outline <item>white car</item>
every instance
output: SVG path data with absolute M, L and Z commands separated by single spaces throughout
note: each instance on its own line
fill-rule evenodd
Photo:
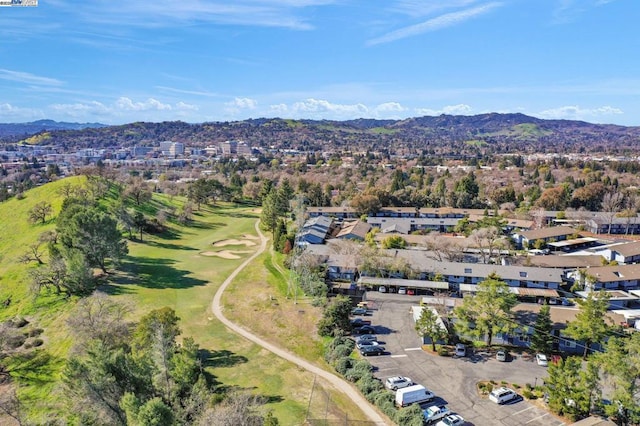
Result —
M 423 411 L 424 423 L 431 424 L 451 414 L 451 410 L 445 405 L 435 405 L 429 407 Z
M 463 417 L 457 414 L 452 414 L 445 417 L 436 424 L 436 426 L 461 426 L 465 424 L 465 421 Z
M 390 390 L 395 391 L 398 389 L 403 388 L 414 385 L 414 382 L 408 377 L 398 376 L 390 377 L 385 380 L 385 387 Z
M 465 357 L 466 355 L 466 348 L 464 344 L 458 343 L 455 347 L 455 356 L 460 357 Z
M 548 360 L 546 355 L 538 353 L 537 355 L 536 353 L 536 361 L 539 366 L 548 366 Z
M 518 394 L 514 390 L 504 387 L 498 387 L 500 388 L 493 389 L 489 395 L 489 399 L 493 402 L 497 404 L 503 404 L 518 398 Z
M 405 287 L 399 287 L 398 292 L 398 294 L 407 294 L 407 288 Z

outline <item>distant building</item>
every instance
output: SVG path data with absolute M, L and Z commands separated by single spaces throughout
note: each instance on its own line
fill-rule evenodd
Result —
M 185 149 L 184 144 L 179 142 L 166 141 L 160 142 L 160 146 L 159 148 L 163 155 L 167 157 L 175 157 L 184 155 Z
M 247 156 L 251 155 L 251 147 L 242 141 L 226 141 L 222 143 L 221 142 L 220 146 L 223 156 Z

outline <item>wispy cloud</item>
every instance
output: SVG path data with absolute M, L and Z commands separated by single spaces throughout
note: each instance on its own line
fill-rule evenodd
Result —
M 595 7 L 605 6 L 606 5 L 614 2 L 616 0 L 558 0 L 552 12 L 552 22 L 555 24 L 566 24 L 574 21 L 582 14 Z
M 435 0 L 397 0 L 394 5 L 389 8 L 393 11 L 414 17 L 421 17 L 426 16 L 449 9 L 464 8 L 478 2 L 478 0 L 451 0 L 447 1 Z
M 58 79 L 40 76 L 26 72 L 10 70 L 6 69 L 0 69 L 0 79 L 32 85 L 45 86 L 59 86 L 65 84 Z
M 289 28 L 299 30 L 308 30 L 314 28 L 301 11 L 306 8 L 332 4 L 337 0 L 236 0 L 232 2 L 226 1 L 188 1 L 176 2 L 172 0 L 156 0 L 152 2 L 145 0 L 130 0 L 126 2 L 114 2 L 102 0 L 89 3 L 80 10 L 70 2 L 66 3 L 67 9 L 73 13 L 80 13 L 81 18 L 86 21 L 123 26 L 150 27 L 162 27 L 173 26 L 188 23 L 209 23 Z
M 402 39 L 419 35 L 425 33 L 439 30 L 463 23 L 464 22 L 484 14 L 503 5 L 499 2 L 492 2 L 483 5 L 455 12 L 448 13 L 428 20 L 424 22 L 396 30 L 377 38 L 371 39 L 366 44 L 370 46 L 396 41 Z
M 222 97 L 225 96 L 215 92 L 211 92 L 204 90 L 191 90 L 175 88 L 164 86 L 155 86 L 154 88 L 162 91 L 175 93 L 192 95 L 206 97 Z

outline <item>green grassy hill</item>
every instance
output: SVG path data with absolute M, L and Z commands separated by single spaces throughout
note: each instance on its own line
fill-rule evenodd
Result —
M 254 227 L 259 214 L 251 208 L 228 205 L 204 206 L 194 214 L 193 222 L 185 225 L 169 220 L 166 232 L 156 235 L 144 234 L 143 241 L 128 241 L 129 254 L 123 261 L 118 271 L 110 274 L 98 289 L 134 306 L 132 319 L 136 319 L 154 309 L 166 306 L 173 308 L 181 319 L 182 337 L 192 336 L 207 355 L 204 364 L 220 385 L 220 389 L 245 389 L 268 398 L 268 406 L 283 424 L 301 424 L 305 418 L 309 395 L 320 386 L 310 374 L 230 332 L 211 315 L 210 306 L 214 293 L 230 272 L 255 251 L 258 242 Z M 60 404 L 59 381 L 62 369 L 72 343 L 64 320 L 79 299 L 50 294 L 34 298 L 29 291 L 28 269 L 34 266 L 18 262 L 18 258 L 43 232 L 55 229 L 55 217 L 59 212 L 63 199 L 57 192 L 64 184 L 84 185 L 84 178 L 74 177 L 42 186 L 27 192 L 24 199 L 12 199 L 0 205 L 0 302 L 12 297 L 8 307 L 0 306 L 0 321 L 21 315 L 43 330 L 43 352 L 48 355 L 37 368 L 18 378 L 19 394 L 32 422 L 40 424 L 50 420 L 65 409 Z M 243 295 L 268 291 L 280 298 L 284 290 L 279 273 L 277 279 L 262 256 L 242 277 L 230 293 L 230 308 L 251 309 L 249 328 L 263 317 L 274 322 L 282 312 L 269 312 L 270 306 L 242 305 Z M 140 206 L 129 205 L 152 219 L 160 209 L 180 208 L 185 200 L 179 197 L 171 198 L 161 194 L 154 194 L 152 200 Z M 27 220 L 29 210 L 40 201 L 52 202 L 54 215 L 46 224 L 30 224 Z M 117 199 L 117 191 L 113 189 L 100 203 L 105 209 Z M 349 401 L 338 401 L 342 411 L 359 412 Z M 316 345 L 309 355 L 316 362 L 322 355 Z M 295 334 L 296 342 L 310 332 L 308 324 L 305 329 Z M 298 307 L 291 307 L 293 315 L 300 316 Z M 295 352 L 304 352 L 304 348 L 294 347 Z M 314 327 L 312 315 L 307 323 Z M 285 300 L 277 309 L 285 308 Z

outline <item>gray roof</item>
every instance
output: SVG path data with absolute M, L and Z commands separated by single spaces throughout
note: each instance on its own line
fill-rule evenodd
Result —
M 387 256 L 404 258 L 414 269 L 422 272 L 439 273 L 446 275 L 465 277 L 486 277 L 494 272 L 499 275 L 502 279 L 508 280 L 562 283 L 563 271 L 558 269 L 507 265 L 505 266 L 501 265 L 474 263 L 452 262 L 438 261 L 432 258 L 427 257 L 425 252 L 413 250 L 386 250 Z

